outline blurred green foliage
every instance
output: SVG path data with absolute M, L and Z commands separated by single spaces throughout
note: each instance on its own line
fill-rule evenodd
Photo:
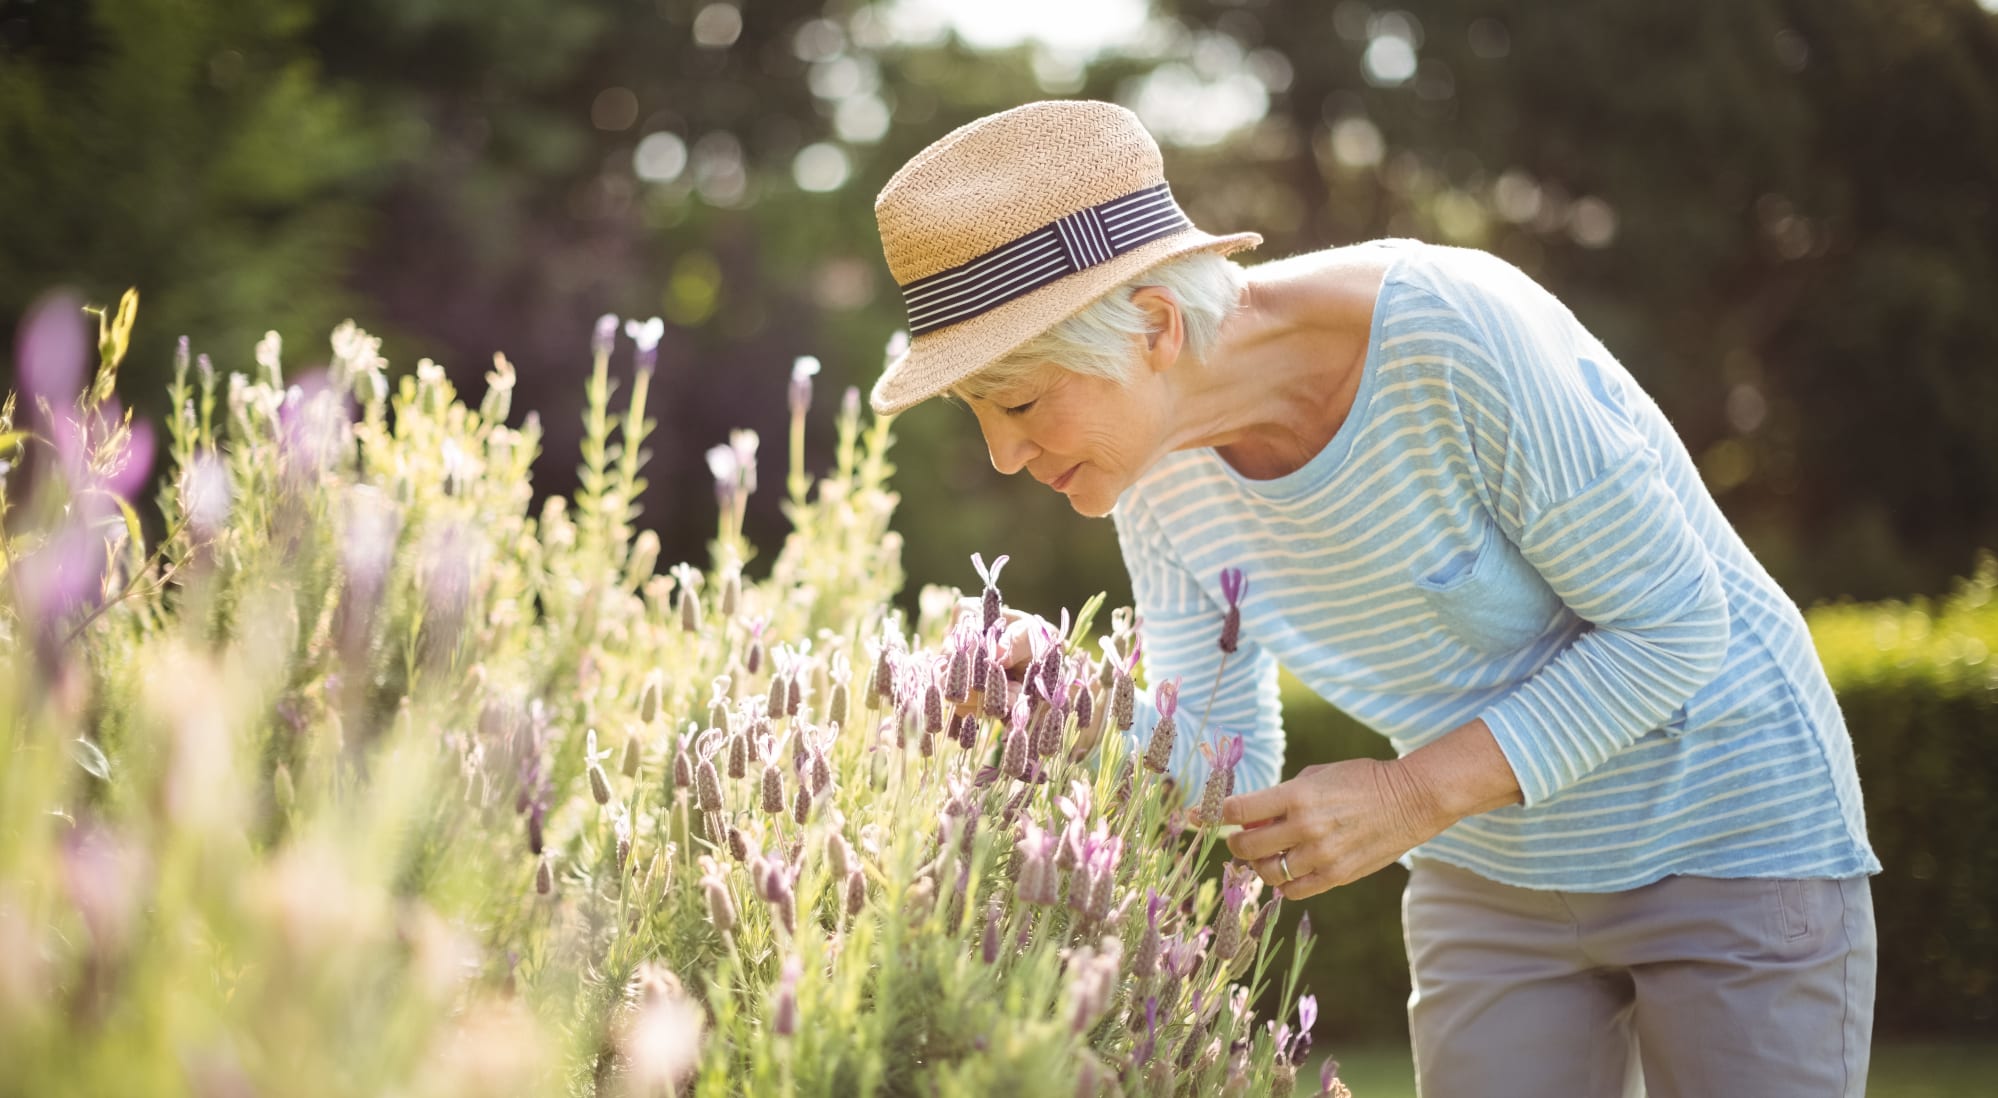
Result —
M 1819 605 L 1806 615 L 1855 744 L 1871 840 L 1885 868 L 1872 881 L 1880 948 L 1876 1033 L 1890 1037 L 1918 1034 L 1987 1037 L 1998 1017 L 1998 855 L 1989 838 L 1998 832 L 1998 757 L 1990 749 L 1998 740 L 1998 557 L 1985 552 L 1945 599 Z M 1407 872 L 1394 865 L 1371 877 L 1287 908 L 1285 934 L 1308 912 L 1319 935 L 1305 983 L 1319 993 L 1326 1037 L 1334 1046 L 1366 1039 L 1406 1039 L 1404 1004 L 1410 985 L 1400 934 L 1400 896 Z M 1390 755 L 1385 742 L 1286 676 L 1284 696 L 1290 774 L 1316 762 Z

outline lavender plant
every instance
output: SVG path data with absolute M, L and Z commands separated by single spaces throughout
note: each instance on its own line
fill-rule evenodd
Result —
M 348 324 L 334 333 L 327 367 L 287 381 L 276 336 L 259 345 L 255 373 L 227 375 L 181 354 L 165 434 L 164 536 L 147 548 L 131 496 L 151 456 L 151 433 L 116 407 L 115 378 L 134 309 L 102 317 L 98 372 L 85 386 L 73 302 L 24 324 L 24 400 L 4 408 L 0 549 L 9 596 L 0 631 L 0 1034 L 9 1082 L 35 1094 L 985 1094 L 1034 1085 L 1082 1094 L 1290 1093 L 1312 1019 L 1283 980 L 1281 1019 L 1257 1019 L 1251 1005 L 1280 972 L 1260 881 L 1244 867 L 1204 876 L 1218 837 L 1191 819 L 1171 781 L 1131 755 L 1129 729 L 1139 642 L 1127 613 L 1092 660 L 1095 602 L 1036 639 L 1023 690 L 1002 666 L 1000 569 L 977 560 L 983 602 L 961 619 L 939 609 L 910 628 L 890 603 L 901 583 L 885 420 L 863 423 L 856 392 L 839 406 L 834 468 L 813 482 L 802 462 L 816 361 L 793 369 L 788 537 L 759 581 L 739 521 L 755 482 L 756 438 L 741 432 L 710 454 L 722 514 L 708 565 L 658 569 L 658 535 L 637 527 L 655 321 L 628 325 L 637 356 L 626 410 L 611 412 L 617 321 L 606 317 L 593 343 L 578 495 L 530 508 L 538 422 L 509 426 L 513 368 L 499 356 L 476 408 L 428 361 L 392 383 L 377 340 Z M 1224 789 L 1240 741 L 1223 740 L 1208 787 Z

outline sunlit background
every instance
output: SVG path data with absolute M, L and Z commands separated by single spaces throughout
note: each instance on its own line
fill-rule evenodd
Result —
M 841 388 L 871 385 L 903 314 L 873 231 L 872 197 L 906 158 L 959 123 L 1039 97 L 1092 97 L 1131 106 L 1160 140 L 1177 197 L 1204 229 L 1263 233 L 1251 262 L 1391 234 L 1488 249 L 1520 265 L 1559 293 L 1655 395 L 1748 544 L 1800 603 L 1941 595 L 1998 537 L 1998 0 L 1739 0 L 1735 3 L 1190 0 L 886 0 L 567 0 L 4 0 L 0 13 L 0 380 L 11 386 L 14 321 L 46 289 L 68 285 L 101 302 L 137 285 L 145 303 L 122 390 L 157 417 L 175 337 L 187 335 L 223 369 L 244 368 L 267 328 L 308 364 L 342 317 L 379 332 L 398 371 L 432 357 L 473 394 L 498 350 L 521 370 L 514 409 L 535 411 L 548 433 L 536 491 L 571 491 L 590 332 L 598 314 L 663 318 L 653 475 L 642 521 L 659 529 L 666 561 L 700 556 L 715 527 L 714 498 L 701 454 L 737 425 L 782 435 L 786 378 L 796 355 L 824 361 L 810 443 L 823 461 Z M 1009 553 L 1012 601 L 1049 612 L 1103 590 L 1129 597 L 1109 524 L 1075 518 L 1057 497 L 992 472 L 967 411 L 937 403 L 901 417 L 896 454 L 909 583 L 974 584 L 969 555 Z M 1354 985 L 1391 991 L 1333 1014 L 1355 1034 L 1400 1035 L 1398 942 L 1373 931 Z M 1976 1025 L 1992 1025 L 1994 955 L 1952 931 L 1920 949 L 1984 968 Z M 752 538 L 771 545 L 783 519 L 772 491 L 751 507 Z M 1951 1032 L 1950 1019 L 1882 1017 L 1887 1028 Z

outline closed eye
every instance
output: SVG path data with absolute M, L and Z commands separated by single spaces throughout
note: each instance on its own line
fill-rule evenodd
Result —
M 1025 413 L 1032 408 L 1037 401 L 1035 400 L 1030 400 L 1018 405 L 1004 408 L 1004 413 L 1010 416 L 1017 416 Z

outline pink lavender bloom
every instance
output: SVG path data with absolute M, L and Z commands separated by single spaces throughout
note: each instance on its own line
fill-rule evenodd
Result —
M 1079 1035 L 1087 1032 L 1109 1006 L 1121 966 L 1121 941 L 1114 937 L 1106 937 L 1100 944 L 1100 949 L 1083 946 L 1072 951 L 1068 957 L 1069 984 L 1067 988 L 1067 998 L 1072 1011 L 1072 1031 Z
M 1201 817 L 1204 824 L 1211 826 L 1220 823 L 1222 804 L 1231 789 L 1234 770 L 1245 754 L 1245 741 L 1241 735 L 1221 735 L 1218 741 L 1218 748 L 1202 742 L 1200 748 L 1210 765 L 1210 772 L 1201 802 Z
M 1003 608 L 1000 593 L 997 587 L 1000 574 L 1009 559 L 1008 555 L 999 555 L 988 569 L 980 554 L 974 553 L 971 560 L 984 585 L 982 600 L 982 618 L 981 631 L 989 633 L 1002 622 Z
M 1248 579 L 1242 569 L 1231 567 L 1222 570 L 1220 580 L 1223 594 L 1227 604 L 1219 646 L 1224 653 L 1231 654 L 1238 650 L 1241 618 L 1240 606 L 1248 591 Z
M 944 694 L 940 685 L 932 680 L 924 692 L 923 725 L 923 734 L 932 736 L 942 731 L 944 726 Z
M 1132 974 L 1139 979 L 1148 979 L 1157 971 L 1164 943 L 1159 926 L 1159 917 L 1169 901 L 1155 890 L 1149 890 L 1146 910 L 1147 928 L 1142 937 L 1132 964 Z
M 1022 836 L 1016 848 L 1020 863 L 1017 878 L 1020 899 L 1024 902 L 1042 905 L 1051 905 L 1059 901 L 1059 873 L 1053 863 L 1055 836 L 1030 821 L 1024 825 Z
M 1026 730 L 1017 724 L 1009 728 L 1005 738 L 999 770 L 1008 777 L 1024 778 L 1027 772 L 1029 745 Z
M 592 339 L 592 353 L 598 357 L 607 357 L 612 353 L 619 328 L 619 318 L 614 314 L 607 313 L 599 317 L 596 323 Z
M 971 691 L 973 657 L 971 649 L 983 647 L 974 643 L 968 644 L 959 639 L 950 658 L 942 690 L 942 698 L 956 704 L 961 704 L 968 699 Z
M 635 359 L 637 370 L 651 370 L 656 362 L 658 346 L 664 333 L 664 324 L 661 318 L 655 316 L 643 322 L 633 319 L 625 321 L 624 333 L 635 342 L 636 348 Z

